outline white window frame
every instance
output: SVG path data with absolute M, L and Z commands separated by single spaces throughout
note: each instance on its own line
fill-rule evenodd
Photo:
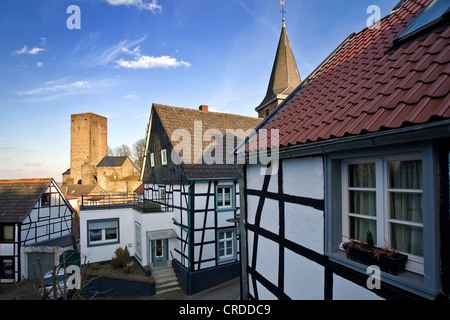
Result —
M 217 259 L 219 263 L 232 261 L 236 260 L 237 254 L 237 245 L 236 234 L 235 229 L 231 229 L 230 228 L 226 229 L 222 229 L 217 231 Z M 220 248 L 219 248 L 221 243 L 225 244 L 224 245 L 224 253 L 222 256 L 220 253 Z M 226 253 L 227 249 L 227 245 L 231 245 L 232 252 L 229 254 Z M 224 234 L 224 239 L 220 239 L 220 234 Z M 228 233 L 231 232 L 231 237 L 227 237 L 227 233 Z
M 135 244 L 136 242 L 135 257 L 140 261 L 142 261 L 142 249 L 141 224 L 136 221 L 135 222 Z
M 88 247 L 93 246 L 102 245 L 106 245 L 114 243 L 119 243 L 119 220 L 117 219 L 108 219 L 104 220 L 91 220 L 87 221 L 87 239 Z M 96 223 L 100 223 L 102 222 L 114 222 L 114 224 L 117 224 L 117 227 L 111 227 L 97 228 L 93 226 Z M 115 229 L 116 237 L 112 239 L 106 239 L 106 230 L 110 230 L 111 229 Z M 95 231 L 93 230 L 98 231 L 99 229 L 101 234 L 99 240 L 92 240 L 91 237 L 91 231 Z
M 155 166 L 155 162 L 154 153 L 150 153 L 150 163 L 151 167 L 154 167 Z
M 235 190 L 234 185 L 217 185 L 216 188 L 216 202 L 217 210 L 233 210 L 235 207 Z M 226 187 L 230 189 L 229 195 L 230 193 L 230 203 L 229 205 L 225 205 L 225 195 L 228 194 L 224 191 Z M 222 193 L 222 202 L 221 204 L 218 195 Z M 219 190 L 222 189 L 222 192 Z
M 350 233 L 349 227 L 350 221 L 350 217 L 359 217 L 375 221 L 377 229 L 376 236 L 377 242 L 375 245 L 382 248 L 388 246 L 392 243 L 390 236 L 390 224 L 395 222 L 404 225 L 409 225 L 422 228 L 423 232 L 423 223 L 419 223 L 395 220 L 390 218 L 390 208 L 389 195 L 394 189 L 389 189 L 389 162 L 394 161 L 405 161 L 418 160 L 422 161 L 421 153 L 410 153 L 412 154 L 393 155 L 382 157 L 376 157 L 362 158 L 347 160 L 342 162 L 342 227 L 343 235 L 348 237 Z M 361 164 L 364 163 L 375 163 L 375 171 L 376 181 L 375 188 L 363 189 L 376 192 L 376 215 L 375 217 L 349 213 L 349 191 L 354 190 L 363 190 L 360 188 L 355 188 L 349 187 L 349 166 L 353 164 Z M 424 258 L 419 256 L 408 253 L 403 253 L 408 255 L 408 260 L 406 266 L 406 270 L 424 275 Z M 404 190 L 395 188 L 395 192 L 403 191 L 410 193 L 418 193 L 423 194 L 423 190 L 416 190 L 410 189 Z M 347 242 L 348 238 L 342 239 Z M 422 211 L 423 209 L 423 198 L 422 200 Z
M 167 153 L 166 149 L 162 149 L 164 150 L 161 150 L 161 164 L 163 165 L 167 165 Z

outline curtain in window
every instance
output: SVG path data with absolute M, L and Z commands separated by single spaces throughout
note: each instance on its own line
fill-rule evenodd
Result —
M 349 166 L 349 191 L 348 195 L 349 199 L 349 213 L 354 216 L 350 216 L 350 237 L 358 240 L 365 241 L 367 233 L 370 229 L 376 243 L 376 221 L 369 218 L 370 217 L 376 217 L 376 172 L 375 163 L 362 163 L 360 164 L 354 164 Z M 356 215 L 361 215 L 361 217 L 357 217 Z
M 389 193 L 390 219 L 395 219 L 396 221 L 390 223 L 391 241 L 391 246 L 400 251 L 420 256 L 423 256 L 423 229 L 422 224 L 423 220 L 422 203 L 422 163 L 419 159 L 415 161 L 395 161 L 389 162 Z

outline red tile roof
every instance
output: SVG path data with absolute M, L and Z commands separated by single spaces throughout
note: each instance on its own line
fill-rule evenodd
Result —
M 18 184 L 27 183 L 47 183 L 51 181 L 53 179 L 49 178 L 29 178 L 27 179 L 14 179 L 4 180 L 0 180 L 0 184 L 15 184 L 20 183 Z
M 272 117 L 262 124 L 261 128 L 272 129 L 279 129 L 279 139 L 280 147 L 315 142 L 328 139 L 374 132 L 402 127 L 413 124 L 421 124 L 450 118 L 450 27 L 444 28 L 425 37 L 398 48 L 392 53 L 388 52 L 393 46 L 394 40 L 406 27 L 432 0 L 409 0 L 401 8 L 382 19 L 380 29 L 372 29 L 366 28 L 348 40 L 348 44 L 312 79 L 308 79 L 294 91 L 294 97 L 291 102 L 281 104 Z

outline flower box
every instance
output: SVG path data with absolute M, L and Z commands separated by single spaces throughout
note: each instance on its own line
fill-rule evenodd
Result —
M 343 248 L 346 252 L 347 258 L 365 265 L 374 265 L 379 266 L 380 270 L 394 275 L 397 275 L 405 271 L 405 267 L 408 257 L 408 256 L 398 252 L 392 253 L 388 255 L 385 253 L 386 249 L 375 248 L 371 250 L 367 250 L 362 246 L 352 246 L 347 243 L 343 244 Z

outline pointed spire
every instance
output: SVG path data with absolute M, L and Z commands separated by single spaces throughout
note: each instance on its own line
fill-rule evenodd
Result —
M 301 80 L 286 30 L 284 18 L 284 2 L 279 1 L 282 6 L 283 21 L 282 19 L 282 28 L 277 50 L 271 75 L 266 95 L 262 102 L 255 110 L 259 113 L 259 117 L 265 117 L 270 112 L 296 88 L 301 82 Z

